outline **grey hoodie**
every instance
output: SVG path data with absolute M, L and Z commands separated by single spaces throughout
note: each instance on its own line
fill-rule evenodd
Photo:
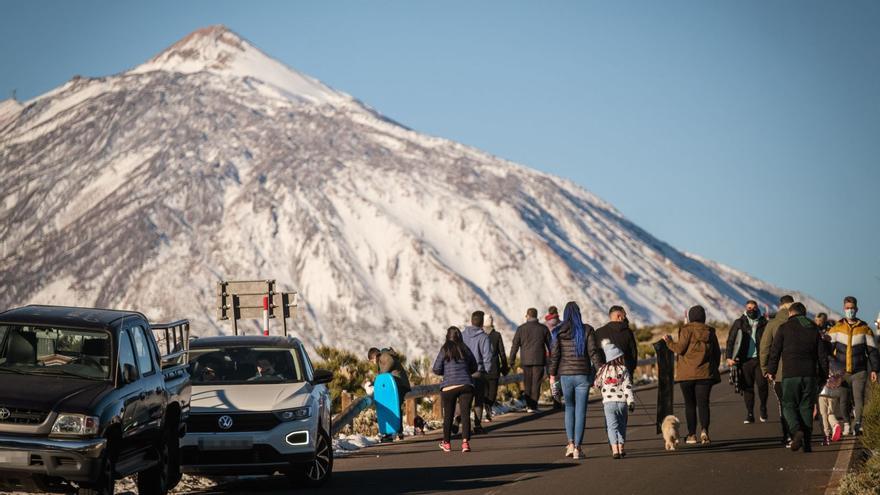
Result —
M 462 335 L 464 343 L 471 351 L 478 365 L 478 371 L 485 373 L 490 373 L 494 371 L 492 360 L 491 344 L 487 334 L 481 328 L 468 325 L 462 331 Z

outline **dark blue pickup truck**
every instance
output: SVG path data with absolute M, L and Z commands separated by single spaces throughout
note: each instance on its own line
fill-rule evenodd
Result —
M 191 387 L 186 358 L 189 324 L 185 321 L 152 326 L 144 315 L 139 312 L 52 306 L 27 306 L 0 313 L 0 491 L 68 492 L 75 488 L 81 494 L 113 494 L 114 480 L 137 473 L 138 493 L 163 495 L 180 480 L 179 445 L 190 409 Z

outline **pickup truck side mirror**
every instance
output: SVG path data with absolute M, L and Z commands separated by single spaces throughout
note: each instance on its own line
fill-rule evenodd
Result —
M 315 384 L 325 384 L 331 382 L 333 379 L 333 373 L 326 370 L 318 369 L 314 371 L 312 383 Z
M 126 384 L 131 383 L 137 380 L 137 370 L 134 365 L 130 363 L 123 364 L 122 375 L 122 381 Z

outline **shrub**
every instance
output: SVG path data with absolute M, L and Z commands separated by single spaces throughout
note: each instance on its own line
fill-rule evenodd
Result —
M 870 396 L 868 403 L 866 404 L 863 412 L 862 425 L 864 434 L 861 439 L 863 446 L 876 452 L 880 452 L 880 385 L 869 383 L 870 387 L 867 392 Z
M 340 396 L 343 391 L 360 395 L 364 395 L 362 384 L 371 374 L 373 370 L 373 364 L 364 359 L 360 359 L 351 352 L 326 346 L 317 347 L 316 352 L 320 359 L 315 365 L 318 368 L 325 369 L 332 372 L 334 377 L 328 387 L 330 391 L 332 402 L 332 409 L 334 413 L 339 411 L 341 401 Z
M 841 481 L 839 491 L 840 495 L 874 495 L 880 493 L 880 386 L 871 383 L 869 392 L 870 398 L 865 407 L 862 420 L 863 434 L 860 438 L 862 444 L 867 450 L 868 460 L 859 468 L 847 474 Z

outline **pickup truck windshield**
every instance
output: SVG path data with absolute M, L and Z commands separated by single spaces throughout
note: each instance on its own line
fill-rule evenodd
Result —
M 292 349 L 235 347 L 208 349 L 190 349 L 190 365 L 193 384 L 207 384 L 286 383 L 303 381 L 304 373 L 302 364 L 296 351 Z
M 110 345 L 110 335 L 106 332 L 52 327 L 38 327 L 23 325 L 0 325 L 0 373 L 9 372 L 28 374 L 41 374 L 101 380 L 109 378 L 111 366 Z

